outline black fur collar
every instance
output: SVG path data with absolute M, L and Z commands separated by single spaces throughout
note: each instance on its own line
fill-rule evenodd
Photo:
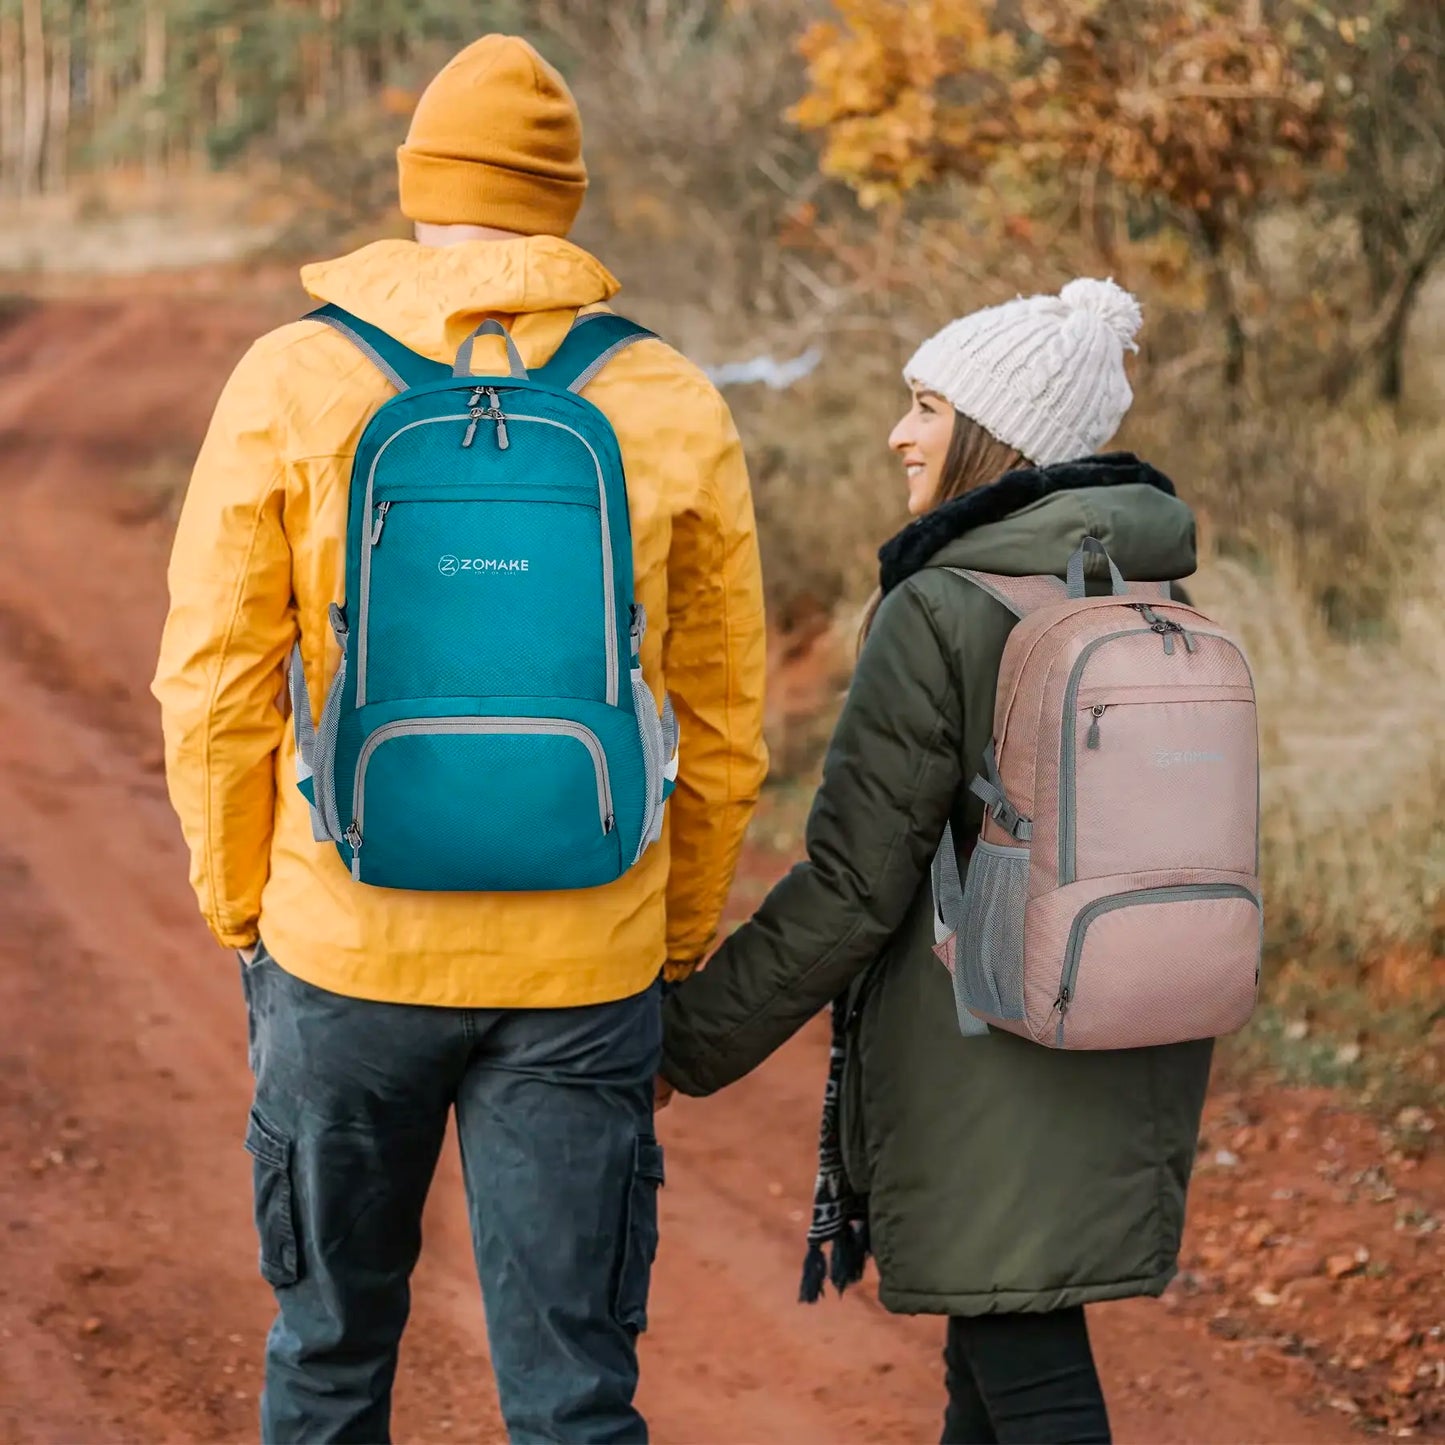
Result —
M 998 521 L 1047 496 L 1069 490 L 1141 483 L 1151 485 L 1172 496 L 1176 490 L 1168 477 L 1128 452 L 1099 455 L 1044 468 L 1028 467 L 1008 473 L 994 483 L 957 497 L 912 522 L 880 548 L 880 587 L 885 594 L 925 566 L 946 545 L 967 532 Z

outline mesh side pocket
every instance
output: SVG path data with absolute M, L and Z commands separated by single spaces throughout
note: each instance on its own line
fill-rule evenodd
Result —
M 663 793 L 663 773 L 668 759 L 664 756 L 665 745 L 662 722 L 656 704 L 639 666 L 631 670 L 631 688 L 644 757 L 646 798 L 641 833 L 634 863 L 639 860 L 648 847 L 660 837 Z
M 1001 1020 L 1016 1021 L 1025 1018 L 1023 981 L 1024 923 L 1028 889 L 1029 849 L 1022 847 L 1002 847 L 980 841 L 972 854 L 964 891 L 962 922 L 958 930 L 957 963 L 954 986 L 961 1021 L 972 1009 Z

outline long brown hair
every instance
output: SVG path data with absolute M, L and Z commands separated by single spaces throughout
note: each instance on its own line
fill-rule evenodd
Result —
M 994 482 L 1008 472 L 1031 464 L 1021 452 L 1000 441 L 971 418 L 955 410 L 953 427 L 936 494 L 929 504 L 929 511 L 966 493 Z M 868 634 L 882 600 L 881 589 L 875 591 L 866 609 L 859 635 L 860 649 Z

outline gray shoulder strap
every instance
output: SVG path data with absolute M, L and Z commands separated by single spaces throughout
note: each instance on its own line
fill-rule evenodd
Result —
M 1022 619 L 1037 610 L 1069 600 L 1071 595 L 1066 581 L 1049 575 L 1014 577 L 980 572 L 969 569 L 946 568 L 951 572 L 973 583 L 1005 606 L 1017 617 Z M 1124 595 L 1150 601 L 1170 600 L 1170 584 L 1166 582 L 1130 582 L 1124 583 Z
M 1001 603 L 1020 619 L 1041 608 L 1067 600 L 1067 589 L 1065 583 L 1056 577 L 1045 575 L 1014 577 L 950 567 L 946 569 L 974 584 Z

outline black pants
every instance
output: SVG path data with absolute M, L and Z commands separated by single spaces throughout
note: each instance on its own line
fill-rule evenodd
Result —
M 1082 1307 L 1043 1314 L 1002 1314 L 949 1319 L 945 1355 L 948 1401 L 942 1437 L 943 1445 L 1108 1445 L 1111 1439 L 1105 1403 L 1091 1351 Z

